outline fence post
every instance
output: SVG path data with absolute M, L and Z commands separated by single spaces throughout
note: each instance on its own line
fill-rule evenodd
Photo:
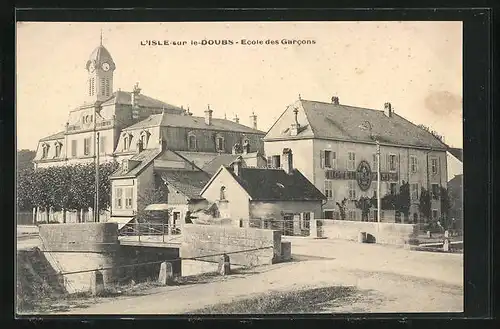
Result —
M 33 225 L 36 225 L 36 209 L 37 208 L 33 207 L 33 215 L 32 222 L 33 220 Z

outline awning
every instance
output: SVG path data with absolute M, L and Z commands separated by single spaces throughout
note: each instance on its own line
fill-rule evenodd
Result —
M 167 204 L 151 204 L 145 207 L 146 212 L 147 211 L 162 211 L 167 210 L 170 208 L 172 208 Z
M 136 217 L 112 217 L 106 222 L 113 222 L 118 224 L 118 229 L 120 229 L 122 228 L 133 220 Z

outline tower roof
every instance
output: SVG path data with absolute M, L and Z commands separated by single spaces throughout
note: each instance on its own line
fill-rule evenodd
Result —
M 108 50 L 101 44 L 99 46 L 95 48 L 89 57 L 89 58 L 86 64 L 86 69 L 88 69 L 90 64 L 93 63 L 96 67 L 100 65 L 105 62 L 109 63 L 113 70 L 115 68 L 115 64 Z

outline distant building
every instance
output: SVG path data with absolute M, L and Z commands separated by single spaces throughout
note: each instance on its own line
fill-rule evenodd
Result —
M 458 175 L 462 175 L 463 173 L 463 152 L 461 148 L 449 148 L 447 153 L 448 173 L 447 180 L 449 181 Z
M 348 206 L 348 219 L 361 220 L 360 210 L 356 209 L 354 201 L 362 196 L 371 197 L 375 196 L 377 183 L 376 174 L 377 163 L 376 150 L 376 140 L 380 141 L 381 189 L 381 196 L 391 193 L 397 193 L 403 181 L 409 182 L 411 197 L 410 221 L 417 222 L 419 218 L 418 206 L 421 188 L 425 188 L 433 192 L 432 209 L 432 217 L 440 218 L 439 187 L 447 185 L 447 146 L 429 132 L 422 129 L 395 113 L 390 103 L 386 103 L 383 111 L 356 107 L 340 104 L 338 97 L 333 97 L 330 103 L 300 99 L 287 107 L 283 113 L 264 137 L 264 147 L 269 167 L 280 169 L 283 165 L 282 149 L 287 147 L 294 151 L 294 165 L 311 182 L 326 195 L 328 200 L 323 207 L 323 218 L 338 218 L 338 208 L 336 204 L 345 198 L 349 199 Z M 376 212 L 372 209 L 370 217 L 374 220 Z
M 169 149 L 184 152 L 185 157 L 201 166 L 210 161 L 219 154 L 231 153 L 233 145 L 247 142 L 253 152 L 264 150 L 261 139 L 266 133 L 257 130 L 257 117 L 252 114 L 252 128 L 240 124 L 237 116 L 234 121 L 212 117 L 213 111 L 208 105 L 204 117 L 193 116 L 189 109 L 172 105 L 143 94 L 137 83 L 130 92 L 118 90 L 114 91 L 114 74 L 117 67 L 110 53 L 101 43 L 93 52 L 84 65 L 87 72 L 87 84 L 84 92 L 87 98 L 85 102 L 70 111 L 64 130 L 39 140 L 34 160 L 35 168 L 94 162 L 98 151 L 101 162 L 126 159 L 135 155 L 137 147 L 145 150 L 158 148 L 160 139 L 166 141 Z M 95 144 L 99 133 L 99 145 Z
M 450 201 L 450 218 L 454 218 L 455 220 L 460 221 L 463 219 L 463 174 L 457 175 L 448 182 L 448 193 Z
M 286 148 L 283 153 L 284 165 L 280 168 L 258 168 L 242 167 L 241 160 L 237 159 L 231 166 L 221 166 L 202 190 L 201 195 L 210 203 L 216 203 L 221 218 L 231 218 L 235 226 L 246 227 L 256 227 L 280 229 L 284 235 L 297 235 L 308 234 L 310 220 L 321 215 L 321 205 L 326 198 L 298 169 L 293 168 L 292 152 Z

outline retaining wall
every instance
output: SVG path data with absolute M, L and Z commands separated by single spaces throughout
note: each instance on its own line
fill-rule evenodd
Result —
M 183 238 L 179 255 L 183 258 L 196 257 L 224 253 L 229 253 L 230 260 L 232 264 L 247 266 L 255 266 L 275 263 L 281 261 L 281 232 L 275 230 L 209 225 L 185 224 L 182 232 Z M 236 253 L 232 254 L 231 252 L 268 247 L 273 247 L 241 253 Z M 208 257 L 199 260 L 212 261 L 218 261 L 220 256 Z
M 411 224 L 366 222 L 337 220 L 322 219 L 322 236 L 329 238 L 335 238 L 349 240 L 357 240 L 360 232 L 365 232 L 374 238 L 376 243 L 387 244 L 402 245 L 408 243 L 410 239 L 415 238 L 418 233 L 418 225 Z
M 50 224 L 40 225 L 39 235 L 42 240 L 42 249 L 46 258 L 54 269 L 58 272 L 70 272 L 112 267 L 117 266 L 117 253 L 119 246 L 118 233 L 118 228 L 116 223 L 79 223 L 77 224 Z M 71 274 L 64 275 L 65 286 L 68 292 L 72 293 L 90 290 L 90 272 Z M 105 286 L 115 281 L 114 269 L 102 271 Z

